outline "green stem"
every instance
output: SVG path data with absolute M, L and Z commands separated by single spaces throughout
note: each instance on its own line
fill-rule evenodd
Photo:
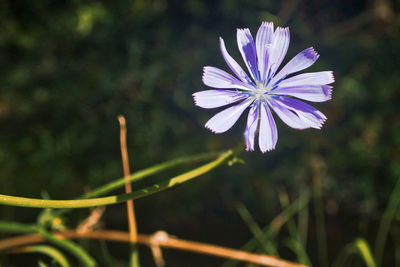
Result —
M 125 178 L 123 177 L 104 185 L 99 187 L 92 190 L 88 193 L 81 197 L 83 199 L 95 197 L 106 194 L 106 193 L 124 186 L 126 182 L 136 182 L 144 178 L 154 174 L 182 164 L 193 163 L 212 159 L 217 157 L 224 152 L 211 152 L 209 153 L 205 153 L 197 155 L 180 158 L 169 161 L 155 165 L 145 169 L 132 173 L 129 177 Z
M 225 162 L 235 154 L 233 150 L 229 150 L 221 155 L 219 158 L 190 171 L 154 185 L 133 192 L 129 194 L 123 194 L 91 199 L 69 200 L 51 200 L 28 198 L 4 195 L 0 194 L 0 205 L 27 207 L 36 208 L 84 208 L 89 207 L 109 205 L 124 202 L 129 199 L 138 199 L 167 189 L 188 181 L 210 171 Z
M 37 228 L 35 225 L 29 225 L 15 222 L 9 221 L 0 221 L 0 232 L 7 233 L 11 233 L 9 234 L 16 233 L 29 233 L 36 232 Z
M 50 257 L 55 261 L 62 267 L 69 267 L 71 266 L 68 261 L 66 257 L 58 250 L 53 247 L 46 245 L 37 245 L 35 246 L 28 246 L 20 248 L 15 249 L 9 252 L 10 254 L 31 253 L 39 253 L 44 254 Z
M 130 266 L 135 267 L 140 267 L 139 254 L 138 250 L 138 246 L 134 243 L 131 243 L 130 246 L 130 253 L 129 262 Z
M 52 243 L 64 249 L 72 254 L 81 261 L 84 266 L 89 267 L 93 267 L 97 266 L 97 264 L 91 256 L 82 248 L 78 245 L 71 241 L 67 240 L 63 240 L 58 238 L 54 236 L 50 233 L 43 229 L 39 229 L 37 232 L 41 234 L 47 240 L 51 243 Z
M 155 165 L 139 171 L 133 173 L 127 178 L 123 177 L 99 187 L 91 190 L 90 192 L 76 199 L 86 199 L 100 196 L 117 189 L 123 187 L 125 184 L 125 179 L 129 182 L 136 182 L 141 180 L 147 177 L 182 164 L 194 163 L 212 159 L 217 157 L 224 152 L 210 152 L 196 155 L 179 158 L 169 161 Z M 72 209 L 60 209 L 53 212 L 53 217 L 57 217 L 62 215 L 66 213 Z
M 47 240 L 51 243 L 59 247 L 64 249 L 72 254 L 80 260 L 85 266 L 90 267 L 98 266 L 94 260 L 86 251 L 76 244 L 71 241 L 67 240 L 63 240 L 56 237 L 44 229 L 38 227 L 34 225 L 23 224 L 15 222 L 4 221 L 0 221 L 0 232 L 9 233 L 35 233 L 35 232 L 40 234 Z

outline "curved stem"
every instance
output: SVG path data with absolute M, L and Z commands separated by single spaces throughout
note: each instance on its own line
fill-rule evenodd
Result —
M 15 249 L 9 252 L 10 254 L 31 253 L 40 253 L 46 255 L 50 257 L 55 261 L 62 267 L 69 267 L 71 266 L 68 261 L 66 257 L 58 250 L 53 247 L 46 245 L 38 245 L 34 246 L 27 246 Z
M 264 254 L 256 254 L 229 248 L 202 243 L 184 240 L 172 237 L 164 232 L 160 231 L 151 236 L 142 234 L 138 234 L 138 243 L 143 245 L 152 246 L 158 246 L 165 248 L 175 249 L 194 252 L 194 253 L 207 254 L 213 256 L 233 259 L 265 266 L 286 267 L 307 267 L 304 265 L 293 263 Z M 54 233 L 54 236 L 66 239 L 99 239 L 120 242 L 129 242 L 129 234 L 125 232 L 109 230 L 99 230 L 80 233 L 73 231 L 63 231 Z M 0 241 L 0 251 L 14 247 L 23 245 L 39 243 L 44 241 L 43 237 L 37 234 L 28 235 L 15 237 Z M 156 237 L 160 234 L 164 235 L 162 239 Z
M 51 243 L 56 245 L 64 249 L 74 255 L 84 266 L 89 267 L 94 267 L 98 266 L 94 259 L 81 247 L 71 241 L 62 239 L 59 237 L 54 236 L 53 234 L 43 229 L 39 229 L 36 231 L 40 234 L 47 240 Z
M 208 172 L 225 162 L 234 155 L 234 151 L 230 150 L 221 155 L 219 158 L 190 171 L 167 180 L 128 194 L 123 194 L 91 199 L 67 200 L 51 200 L 28 198 L 5 195 L 0 194 L 0 205 L 18 206 L 22 207 L 39 208 L 82 208 L 98 206 L 109 205 L 124 202 L 130 199 L 137 199 L 159 192 L 190 180 Z
M 102 186 L 92 189 L 90 192 L 76 199 L 85 199 L 97 197 L 105 194 L 122 187 L 125 185 L 125 181 L 130 182 L 136 182 L 141 180 L 147 177 L 183 164 L 186 164 L 199 162 L 213 159 L 217 157 L 224 152 L 210 152 L 196 155 L 179 158 L 158 164 L 152 166 L 142 170 L 133 173 L 127 178 L 123 177 L 108 183 Z M 53 212 L 53 217 L 61 216 L 72 209 L 60 209 Z
M 126 182 L 136 182 L 156 173 L 169 169 L 182 164 L 193 163 L 212 159 L 217 157 L 224 152 L 211 152 L 188 157 L 180 158 L 169 161 L 155 165 L 145 169 L 133 173 L 128 177 L 123 177 L 99 187 L 92 190 L 88 193 L 81 197 L 83 199 L 95 197 L 106 194 L 106 193 L 124 186 Z
M 37 233 L 43 238 L 47 240 L 51 243 L 56 245 L 68 251 L 80 260 L 85 266 L 89 267 L 98 266 L 94 260 L 86 251 L 76 244 L 70 241 L 61 239 L 60 237 L 56 237 L 51 233 L 45 230 L 34 225 L 30 225 L 14 222 L 0 221 L 0 231 L 7 233 Z

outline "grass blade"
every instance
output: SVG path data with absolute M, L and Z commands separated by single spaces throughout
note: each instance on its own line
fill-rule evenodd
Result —
M 392 221 L 397 209 L 400 204 L 400 180 L 399 178 L 391 194 L 389 199 L 389 203 L 386 209 L 383 214 L 377 233 L 377 237 L 374 250 L 378 266 L 380 266 L 382 261 L 384 249 L 387 238 Z
M 239 214 L 246 224 L 256 240 L 258 241 L 260 246 L 264 249 L 267 254 L 274 256 L 278 256 L 278 253 L 276 248 L 274 244 L 272 243 L 270 238 L 268 238 L 259 226 L 243 203 L 238 203 L 236 207 L 237 210 Z
M 278 234 L 282 226 L 296 214 L 300 211 L 306 207 L 310 200 L 310 196 L 308 192 L 305 192 L 296 200 L 289 206 L 285 209 L 278 215 L 266 226 L 262 230 L 265 236 L 271 239 Z M 248 241 L 244 246 L 240 249 L 246 251 L 251 251 L 255 250 L 258 246 L 259 243 L 254 237 Z M 236 266 L 239 262 L 232 260 L 227 260 L 221 267 L 231 267 Z

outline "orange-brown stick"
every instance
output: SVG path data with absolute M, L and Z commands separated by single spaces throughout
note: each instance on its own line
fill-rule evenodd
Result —
M 129 161 L 127 148 L 126 137 L 127 130 L 126 129 L 126 122 L 125 117 L 119 114 L 118 119 L 120 126 L 120 137 L 121 155 L 122 159 L 123 171 L 125 179 L 125 192 L 128 194 L 132 192 L 132 188 L 131 184 L 127 179 L 130 175 Z M 134 205 L 133 200 L 126 201 L 127 206 L 127 210 L 129 229 L 130 239 L 131 243 L 137 243 L 137 229 L 134 211 Z
M 304 265 L 293 263 L 263 254 L 254 254 L 234 249 L 196 242 L 183 240 L 168 236 L 162 239 L 158 238 L 157 240 L 157 244 L 154 244 L 154 236 L 142 234 L 138 235 L 137 243 L 143 245 L 152 246 L 157 245 L 161 247 L 194 252 L 194 253 L 207 254 L 213 256 L 238 260 L 265 266 L 286 267 L 307 267 Z M 99 239 L 120 242 L 130 242 L 129 233 L 120 231 L 104 230 L 90 231 L 82 233 L 72 230 L 67 231 L 55 232 L 54 235 L 59 238 L 66 239 Z M 30 234 L 28 235 L 20 236 L 2 240 L 0 240 L 0 251 L 26 245 L 45 242 L 45 239 L 39 234 Z

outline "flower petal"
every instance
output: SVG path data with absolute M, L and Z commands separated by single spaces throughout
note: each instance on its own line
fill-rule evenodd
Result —
M 280 80 L 285 78 L 287 75 L 300 71 L 309 67 L 317 60 L 319 56 L 312 47 L 304 50 L 298 54 L 287 63 L 272 80 L 271 83 L 274 84 Z
M 279 88 L 273 90 L 273 94 L 281 95 L 292 96 L 302 99 L 314 102 L 323 102 L 327 101 L 331 99 L 332 90 L 332 86 L 326 85 L 306 85 L 304 86 L 282 87 L 284 88 L 278 87 Z
M 235 123 L 239 118 L 244 111 L 253 101 L 253 99 L 248 99 L 236 105 L 226 109 L 220 112 L 215 115 L 206 123 L 205 127 L 209 129 L 215 133 L 222 133 L 230 129 Z
M 207 66 L 203 68 L 203 75 L 202 79 L 204 84 L 210 87 L 217 88 L 225 89 L 230 88 L 237 88 L 245 90 L 251 90 L 251 86 L 249 89 L 249 85 L 242 82 L 230 74 L 218 68 L 209 66 Z
M 299 117 L 302 120 L 309 125 L 309 127 L 320 129 L 327 118 L 326 117 L 323 113 L 311 106 L 299 100 L 287 97 L 280 97 L 275 99 L 279 104 L 280 105 L 285 107 L 296 113 Z
M 225 45 L 224 41 L 220 36 L 220 49 L 225 61 L 231 70 L 235 73 L 238 78 L 242 80 L 242 82 L 251 83 L 252 83 L 251 79 L 249 78 L 247 74 L 242 68 L 230 55 L 227 51 Z
M 204 91 L 200 91 L 193 94 L 194 101 L 197 106 L 208 109 L 211 108 L 215 108 L 223 106 L 234 103 L 247 97 L 247 95 L 243 93 L 237 91 L 229 90 L 206 90 Z
M 269 68 L 268 72 L 270 72 L 268 77 L 266 78 L 271 78 L 279 67 L 285 56 L 289 47 L 290 37 L 289 29 L 285 28 L 277 27 L 277 28 L 274 33 L 273 37 L 273 41 L 271 47 L 271 49 L 269 49 L 269 63 L 268 61 Z
M 249 29 L 245 28 L 247 29 L 237 29 L 237 39 L 238 47 L 240 51 L 244 61 L 251 75 L 254 80 L 259 80 L 258 70 L 257 67 L 256 48 L 251 34 Z
M 255 133 L 257 129 L 259 118 L 259 104 L 254 102 L 248 114 L 247 125 L 244 134 L 244 136 L 246 144 L 246 151 L 254 151 L 254 141 Z
M 260 119 L 259 142 L 259 146 L 262 153 L 275 149 L 275 148 L 278 138 L 277 128 L 274 119 L 270 110 L 267 103 L 263 103 L 261 106 L 260 115 Z
M 279 87 L 292 87 L 296 86 L 315 85 L 324 85 L 329 84 L 334 82 L 334 78 L 333 73 L 332 71 L 320 71 L 322 72 L 305 73 L 294 76 L 284 80 L 279 83 Z
M 275 98 L 269 98 L 268 101 L 269 104 L 274 111 L 279 117 L 282 121 L 290 127 L 296 129 L 305 129 L 310 128 L 310 125 L 301 119 L 298 115 L 287 108 L 276 101 L 275 102 Z
M 262 23 L 257 33 L 256 40 L 256 44 L 258 63 L 258 69 L 260 73 L 260 78 L 262 82 L 266 79 L 268 63 L 268 50 L 271 46 L 273 38 L 274 29 L 273 26 L 273 22 L 262 22 Z

